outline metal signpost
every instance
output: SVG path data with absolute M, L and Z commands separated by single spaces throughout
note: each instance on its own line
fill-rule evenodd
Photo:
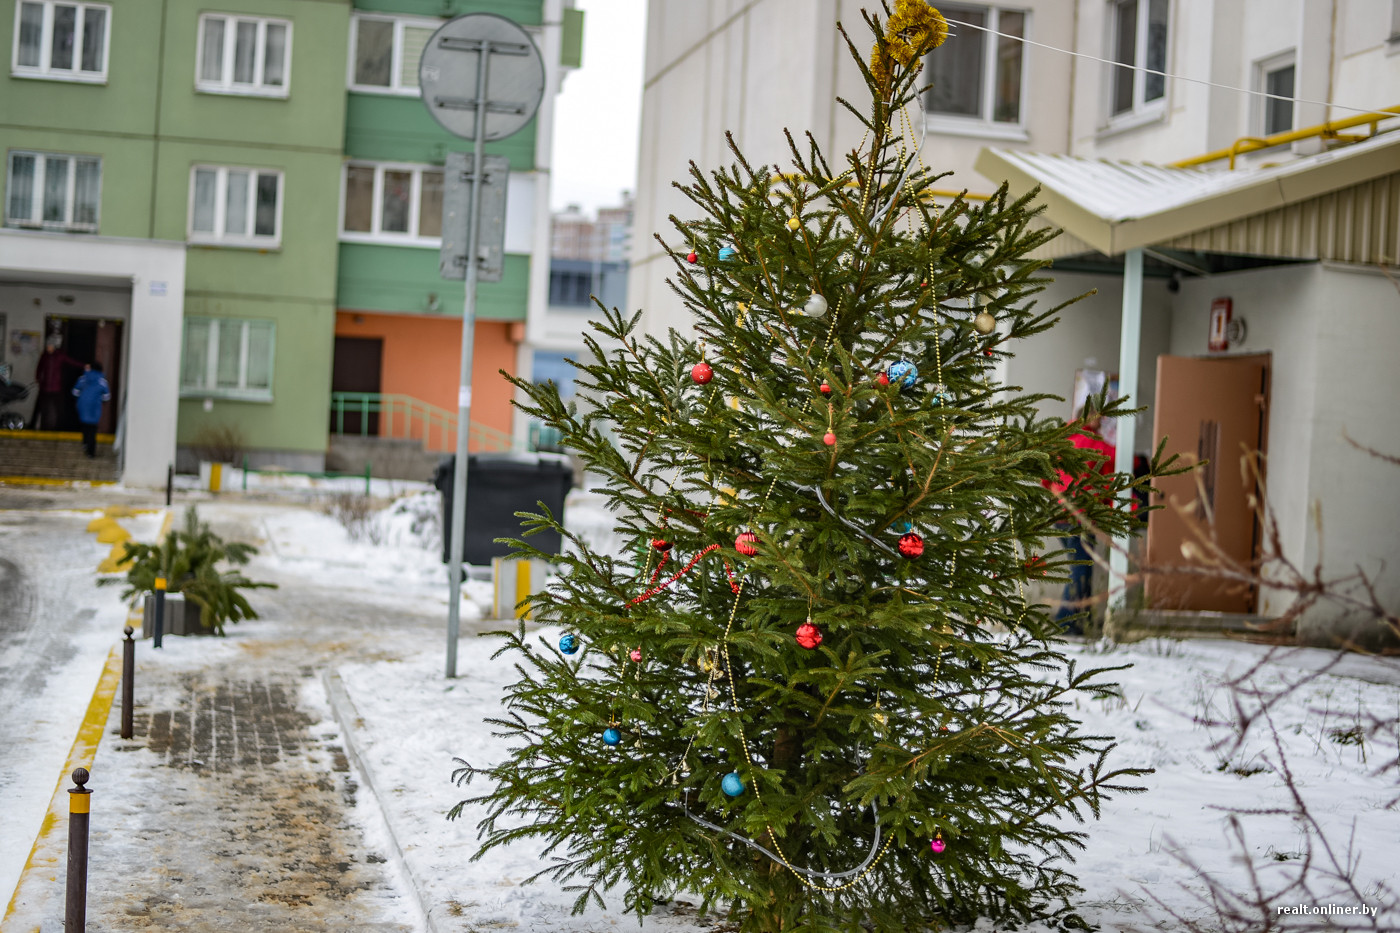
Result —
M 483 252 L 495 258 L 495 274 L 498 281 L 504 231 L 504 195 L 509 168 L 484 157 L 484 142 L 511 136 L 534 117 L 544 90 L 545 73 L 542 59 L 530 36 L 517 23 L 494 14 L 479 13 L 460 16 L 446 23 L 430 37 L 420 60 L 419 82 L 425 106 L 436 121 L 454 135 L 475 142 L 464 172 L 450 159 L 445 177 L 442 272 L 445 277 L 466 279 L 462 329 L 456 453 L 450 526 L 448 619 L 446 677 L 455 678 L 459 631 L 463 544 L 471 402 L 472 361 L 476 292 Z M 492 213 L 499 219 L 483 239 L 480 218 L 487 199 L 499 205 Z M 460 248 L 459 225 L 465 219 L 465 255 L 459 266 L 449 244 Z M 464 208 L 460 190 L 454 194 L 453 187 L 469 188 Z

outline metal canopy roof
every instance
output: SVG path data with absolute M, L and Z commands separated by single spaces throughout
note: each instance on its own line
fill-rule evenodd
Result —
M 1219 243 L 1222 250 L 1285 257 L 1397 262 L 1400 219 L 1400 132 L 1382 134 L 1352 145 L 1270 167 L 1212 171 L 984 147 L 977 160 L 975 170 L 990 179 L 1006 179 L 1016 194 L 1040 185 L 1046 220 L 1070 234 L 1057 239 L 1057 256 L 1088 247 L 1106 255 L 1116 255 L 1137 247 Z M 1348 222 L 1359 207 L 1365 218 L 1364 248 L 1355 256 L 1358 237 L 1347 235 L 1345 255 L 1316 247 L 1329 233 L 1281 229 L 1291 224 Z M 1364 204 L 1353 204 L 1354 198 L 1339 206 L 1335 194 L 1354 187 Z M 1284 210 L 1302 206 L 1311 201 L 1316 209 Z M 1298 243 L 1314 244 L 1299 252 Z

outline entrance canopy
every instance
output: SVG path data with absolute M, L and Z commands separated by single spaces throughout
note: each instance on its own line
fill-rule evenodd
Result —
M 1326 259 L 1347 262 L 1396 264 L 1400 241 L 1400 132 L 1390 132 L 1337 149 L 1268 167 L 1209 170 L 989 148 L 981 150 L 975 169 L 989 179 L 1008 179 L 1014 195 L 1040 185 L 1045 221 L 1066 231 L 1048 246 L 1039 258 L 1053 258 L 1093 251 L 1111 256 L 1146 247 L 1243 254 L 1284 259 Z
M 1400 264 L 1400 132 L 1389 132 L 1318 154 L 1271 166 L 1212 170 L 999 149 L 983 149 L 974 167 L 988 179 L 1006 179 L 1014 196 L 1039 187 L 1043 222 L 1065 231 L 1035 254 L 1035 258 L 1056 260 L 1085 256 L 1122 257 L 1123 294 L 1118 370 L 1122 392 L 1138 399 L 1144 265 L 1148 258 L 1201 275 L 1221 271 L 1218 256 L 1228 256 L 1226 265 L 1250 258 L 1256 261 L 1326 260 L 1375 266 Z M 1125 418 L 1119 422 L 1116 471 L 1132 471 L 1136 419 Z M 1117 592 L 1127 570 L 1126 542 L 1111 553 L 1112 591 Z

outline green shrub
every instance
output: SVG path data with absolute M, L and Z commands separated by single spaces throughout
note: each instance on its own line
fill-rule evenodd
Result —
M 163 576 L 167 582 L 167 592 L 181 592 L 188 602 L 198 605 L 201 611 L 201 624 L 224 636 L 224 623 L 259 617 L 240 590 L 260 588 L 277 588 L 275 584 L 251 581 L 238 568 L 247 563 L 257 552 L 256 546 L 239 542 L 226 542 L 199 518 L 196 510 L 192 508 L 186 513 L 184 530 L 173 530 L 158 544 L 126 543 L 125 558 L 132 562 L 125 578 L 126 587 L 122 598 L 131 599 L 156 591 L 155 580 Z M 113 585 L 122 581 L 118 578 L 105 578 L 100 583 Z M 221 563 L 231 569 L 220 570 Z

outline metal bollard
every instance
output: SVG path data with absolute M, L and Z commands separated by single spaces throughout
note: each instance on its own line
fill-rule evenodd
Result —
M 172 503 L 174 467 L 174 463 L 168 465 L 166 490 L 165 495 L 165 503 L 166 507 L 170 507 Z
M 135 643 L 133 637 L 133 628 L 129 625 L 124 627 L 122 689 L 122 712 L 120 736 L 124 739 L 131 739 L 133 735 L 133 720 Z
M 69 789 L 70 799 L 69 845 L 68 852 L 64 933 L 85 933 L 85 921 L 89 831 L 90 791 L 84 787 L 90 777 L 88 770 L 80 767 L 72 771 L 72 779 L 78 787 Z
M 153 630 L 153 648 L 162 648 L 165 595 L 167 587 L 166 577 L 156 577 L 154 582 L 155 590 L 155 614 Z

